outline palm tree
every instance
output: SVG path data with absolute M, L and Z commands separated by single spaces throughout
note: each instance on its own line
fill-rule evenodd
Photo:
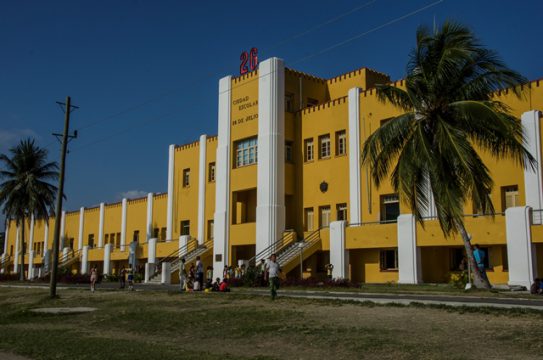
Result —
M 522 96 L 522 84 L 526 80 L 520 74 L 506 67 L 495 52 L 484 48 L 471 31 L 464 26 L 447 21 L 440 29 L 433 32 L 424 27 L 418 28 L 416 36 L 416 47 L 410 55 L 404 89 L 389 85 L 378 85 L 376 89 L 379 100 L 394 105 L 404 112 L 386 123 L 368 137 L 363 148 L 362 163 L 370 168 L 371 175 L 377 187 L 389 178 L 393 187 L 418 220 L 424 226 L 422 213 L 431 206 L 428 194 L 432 191 L 440 226 L 446 238 L 459 232 L 463 240 L 469 263 L 474 271 L 474 283 L 475 287 L 490 288 L 490 284 L 475 264 L 469 236 L 463 221 L 464 205 L 472 201 L 475 210 L 494 216 L 494 206 L 489 196 L 493 187 L 493 181 L 487 168 L 476 149 L 480 149 L 498 159 L 510 158 L 523 167 L 534 166 L 535 161 L 526 148 L 521 123 L 510 114 L 507 106 L 493 97 L 497 89 L 510 88 L 518 97 Z
M 25 228 L 25 220 L 29 223 L 32 216 L 36 219 L 47 219 L 53 211 L 53 206 L 56 195 L 56 187 L 47 181 L 58 179 L 58 167 L 56 162 L 47 162 L 47 149 L 39 148 L 32 139 L 21 140 L 18 145 L 10 149 L 11 157 L 0 153 L 0 162 L 3 166 L 0 170 L 0 192 L 0 203 L 3 213 L 7 218 L 15 221 L 17 226 L 21 225 L 21 247 L 20 252 L 21 256 L 19 276 L 20 280 L 24 280 Z

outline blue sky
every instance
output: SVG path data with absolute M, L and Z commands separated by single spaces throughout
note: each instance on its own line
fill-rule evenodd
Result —
M 59 145 L 49 134 L 62 131 L 63 114 L 55 103 L 70 95 L 74 104 L 81 108 L 72 114 L 72 129 L 78 129 L 80 137 L 70 144 L 67 166 L 65 209 L 69 210 L 151 192 L 164 192 L 167 186 L 167 153 L 169 144 L 180 144 L 196 140 L 201 133 L 216 134 L 217 94 L 218 81 L 222 76 L 239 73 L 239 57 L 242 50 L 258 47 L 260 60 L 273 56 L 281 57 L 292 68 L 327 78 L 364 66 L 390 74 L 394 80 L 404 76 L 407 57 L 414 44 L 416 28 L 422 24 L 432 26 L 434 16 L 438 24 L 447 19 L 459 21 L 471 27 L 487 47 L 497 50 L 508 65 L 531 79 L 543 77 L 543 28 L 536 14 L 543 14 L 543 2 L 534 0 L 513 2 L 501 1 L 428 0 L 296 1 L 251 2 L 247 1 L 213 1 L 199 2 L 135 1 L 1 1 L 0 9 L 0 152 L 5 152 L 23 137 L 34 136 L 40 145 L 48 147 L 52 161 L 59 158 Z M 368 34 L 326 52 L 322 51 L 364 32 Z M 397 20 L 426 6 L 429 7 L 403 19 Z

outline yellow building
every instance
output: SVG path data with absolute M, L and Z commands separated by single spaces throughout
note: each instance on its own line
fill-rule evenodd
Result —
M 399 282 L 403 283 L 446 282 L 459 268 L 463 255 L 461 238 L 444 238 L 435 216 L 435 208 L 431 204 L 425 213 L 424 227 L 417 223 L 388 183 L 377 189 L 360 163 L 361 146 L 369 135 L 388 119 L 401 113 L 398 109 L 377 100 L 374 84 L 391 82 L 387 75 L 364 67 L 328 80 L 286 68 L 279 58 L 271 58 L 261 63 L 259 69 L 239 77 L 226 76 L 219 81 L 218 102 L 218 136 L 202 136 L 195 143 L 169 146 L 168 192 L 70 212 L 63 212 L 61 220 L 61 261 L 64 266 L 85 273 L 95 264 L 104 274 L 116 273 L 129 262 L 145 267 L 146 281 L 175 281 L 181 256 L 189 263 L 201 256 L 205 266 L 214 266 L 214 277 L 221 277 L 224 266 L 259 261 L 274 252 L 279 253 L 279 261 L 288 276 L 299 276 L 301 256 L 304 276 L 325 277 L 325 264 L 332 263 L 334 277 L 369 283 Z M 541 111 L 543 107 L 543 79 L 525 85 L 525 98 L 519 99 L 506 90 L 496 94 L 524 124 L 529 149 L 538 161 L 537 171 L 525 171 L 510 161 L 497 161 L 481 153 L 496 183 L 491 197 L 499 213 L 494 217 L 474 213 L 471 204 L 465 204 L 465 223 L 474 240 L 488 253 L 488 277 L 493 284 L 529 284 L 537 274 L 543 275 L 543 227 L 541 221 L 543 194 L 541 171 Z M 48 268 L 54 218 L 48 224 L 38 220 L 27 225 L 27 277 L 43 276 Z M 18 271 L 21 231 L 11 222 L 6 232 L 7 239 L 2 258 L 3 271 Z M 162 268 L 160 280 L 155 274 L 157 265 Z M 405 86 L 401 80 L 394 85 Z

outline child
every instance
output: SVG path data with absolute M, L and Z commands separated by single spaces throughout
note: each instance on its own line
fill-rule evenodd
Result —
M 212 285 L 212 291 L 214 291 L 218 292 L 220 288 L 220 278 L 216 278 L 216 280 Z
M 223 279 L 219 286 L 219 291 L 222 292 L 230 292 L 230 288 L 229 290 L 228 285 L 227 279 Z

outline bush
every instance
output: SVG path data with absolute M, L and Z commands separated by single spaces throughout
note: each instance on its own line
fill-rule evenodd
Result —
M 0 274 L 0 282 L 3 281 L 15 281 L 19 280 L 19 274 L 17 273 L 10 273 L 6 274 Z
M 453 287 L 461 289 L 465 289 L 465 287 L 468 282 L 468 275 L 466 271 L 463 271 L 459 273 L 457 272 L 452 272 L 448 273 L 449 283 Z

